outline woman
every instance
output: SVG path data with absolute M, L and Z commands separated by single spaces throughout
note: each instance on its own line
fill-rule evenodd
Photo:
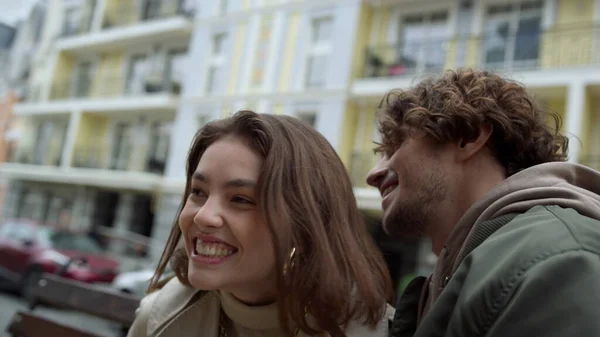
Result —
M 389 276 L 382 256 L 372 241 L 356 205 L 350 180 L 341 160 L 325 138 L 309 126 L 292 117 L 259 114 L 249 111 L 242 111 L 229 118 L 209 123 L 196 135 L 188 156 L 186 189 L 180 212 L 149 288 L 149 294 L 142 301 L 129 337 L 188 336 L 299 336 L 322 335 L 355 337 L 362 336 L 387 336 L 386 301 L 392 293 Z M 162 286 L 158 280 L 170 261 L 176 276 Z

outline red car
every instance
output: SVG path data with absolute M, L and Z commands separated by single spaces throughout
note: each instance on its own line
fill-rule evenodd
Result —
M 87 283 L 111 283 L 118 273 L 119 263 L 112 259 L 102 255 L 106 253 L 95 241 L 83 233 L 78 233 L 60 230 L 47 226 L 40 225 L 26 220 L 10 220 L 0 224 L 0 277 L 18 286 L 25 298 L 29 298 L 28 290 L 32 284 L 38 280 L 42 273 L 53 273 L 60 274 L 64 277 Z

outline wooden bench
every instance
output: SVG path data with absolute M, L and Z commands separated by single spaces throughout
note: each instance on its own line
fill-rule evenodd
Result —
M 49 305 L 57 308 L 81 312 L 113 322 L 118 323 L 126 329 L 132 324 L 135 318 L 135 311 L 139 304 L 139 298 L 135 296 L 105 289 L 92 285 L 71 280 L 50 274 L 44 274 L 32 291 L 32 298 L 34 302 L 29 309 L 33 310 L 38 305 Z M 19 311 L 13 317 L 7 329 L 10 334 L 15 337 L 99 337 L 97 335 L 72 326 L 62 324 L 32 313 Z

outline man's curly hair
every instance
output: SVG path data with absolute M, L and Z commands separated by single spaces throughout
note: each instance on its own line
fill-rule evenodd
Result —
M 561 120 L 559 115 L 539 107 L 524 86 L 488 71 L 463 70 L 447 71 L 443 75 L 426 79 L 408 90 L 393 90 L 385 95 L 379 107 L 378 116 L 378 129 L 382 136 L 382 141 L 377 150 L 391 154 L 399 147 L 405 138 L 410 136 L 412 131 L 421 131 L 439 144 L 463 140 L 468 141 L 478 137 L 481 125 L 487 122 L 494 127 L 488 145 L 496 155 L 498 160 L 506 169 L 509 176 L 524 169 L 541 163 L 566 160 L 568 148 L 568 139 L 559 132 Z

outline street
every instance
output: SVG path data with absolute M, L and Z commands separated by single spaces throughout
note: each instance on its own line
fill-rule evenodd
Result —
M 116 326 L 104 320 L 79 313 L 53 309 L 45 307 L 37 307 L 33 312 L 39 315 L 50 318 L 58 322 L 78 327 L 102 336 L 111 337 L 119 336 L 119 332 Z M 5 291 L 5 289 L 0 289 L 0 337 L 10 337 L 6 329 L 12 317 L 17 310 L 27 310 L 26 304 L 18 295 Z

